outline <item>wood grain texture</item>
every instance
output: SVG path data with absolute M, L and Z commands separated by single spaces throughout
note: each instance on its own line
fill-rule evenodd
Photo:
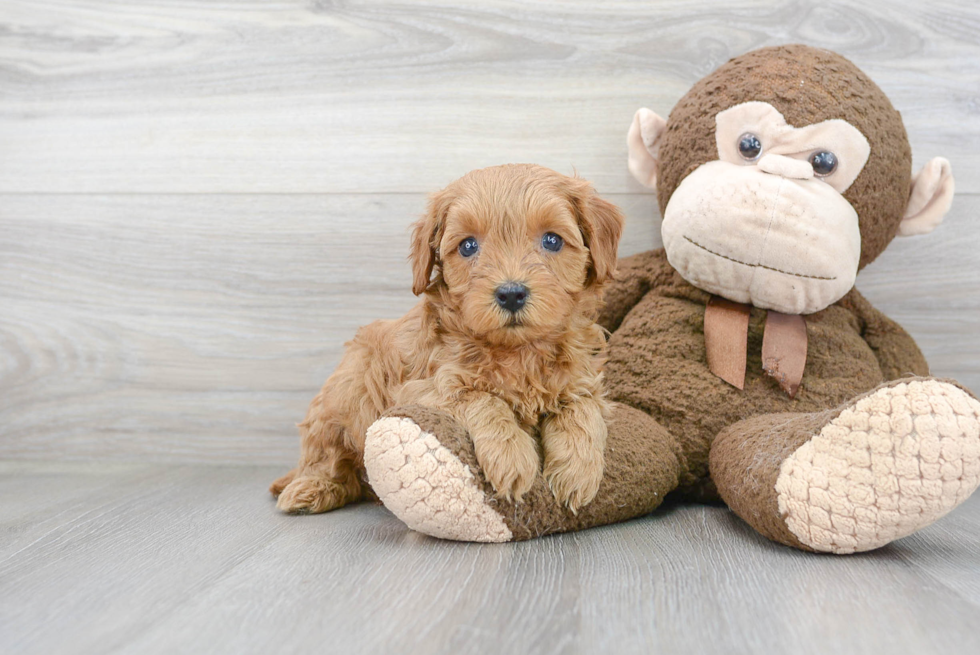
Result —
M 473 167 L 527 160 L 565 171 L 573 166 L 607 192 L 640 192 L 626 171 L 625 133 L 636 108 L 646 105 L 665 115 L 693 83 L 731 57 L 761 46 L 802 42 L 834 49 L 849 57 L 879 83 L 904 115 L 918 166 L 937 154 L 951 159 L 962 192 L 979 192 L 980 5 L 974 2 L 810 2 L 806 0 L 721 0 L 600 3 L 490 0 L 476 4 L 428 0 L 421 2 L 238 2 L 231 6 L 206 1 L 6 0 L 0 6 L 0 192 L 430 192 Z
M 278 471 L 269 467 L 201 467 L 0 462 L 0 652 L 21 654 L 156 653 L 198 652 L 235 654 L 309 652 L 354 653 L 566 653 L 735 652 L 973 654 L 980 648 L 980 554 L 971 545 L 980 526 L 980 497 L 972 499 L 937 524 L 874 553 L 842 558 L 797 552 L 764 540 L 723 507 L 675 506 L 625 524 L 516 544 L 484 545 L 443 542 L 413 533 L 380 506 L 359 505 L 316 517 L 288 517 L 277 513 L 262 487 Z
M 954 377 L 980 392 L 980 116 L 980 5 L 974 2 L 743 0 L 598 2 L 242 0 L 231 4 L 194 0 L 4 0 L 0 5 L 0 653 L 420 653 L 737 652 L 970 654 L 980 652 L 980 496 L 928 529 L 872 554 L 841 558 L 807 555 L 767 542 L 722 507 L 675 506 L 626 524 L 512 545 L 459 545 L 414 534 L 380 506 L 360 505 L 317 517 L 290 518 L 276 512 L 265 486 L 296 459 L 296 423 L 359 324 L 401 314 L 416 301 L 408 291 L 407 228 L 430 193 L 473 167 L 528 160 L 592 179 L 630 218 L 621 255 L 660 245 L 656 200 L 626 173 L 625 130 L 642 104 L 666 115 L 691 84 L 732 56 L 763 45 L 800 42 L 832 48 L 851 58 L 880 84 L 904 116 L 918 166 L 937 154 L 952 159 L 959 194 L 947 223 L 931 236 L 897 241 L 857 281 L 865 296 L 914 334 L 937 374 Z
M 0 442 L 2 457 L 38 457 L 54 451 L 60 457 L 291 464 L 299 445 L 293 424 L 302 418 L 307 404 L 339 360 L 343 345 L 361 324 L 402 314 L 417 301 L 409 292 L 408 225 L 425 207 L 422 195 L 137 195 L 11 195 L 0 197 Z M 980 391 L 980 346 L 974 336 L 980 323 L 980 263 L 978 259 L 980 196 L 959 196 L 947 223 L 930 236 L 896 240 L 884 255 L 859 276 L 858 287 L 875 305 L 903 324 L 919 342 L 937 375 L 953 377 Z M 623 255 L 659 246 L 659 220 L 650 195 L 610 195 L 629 215 Z

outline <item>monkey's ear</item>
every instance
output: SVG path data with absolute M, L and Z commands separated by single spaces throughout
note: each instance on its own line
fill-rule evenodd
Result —
M 666 121 L 654 112 L 645 108 L 640 108 L 635 114 L 627 136 L 628 152 L 628 168 L 637 181 L 649 188 L 656 189 L 657 176 L 659 165 L 659 150 L 661 139 L 666 127 Z
M 421 295 L 429 286 L 432 272 L 438 258 L 438 248 L 445 226 L 445 221 L 454 196 L 449 190 L 443 190 L 432 194 L 429 198 L 426 214 L 413 225 L 410 256 L 413 273 L 413 283 L 412 290 L 415 295 Z
M 924 234 L 930 232 L 939 225 L 950 208 L 954 193 L 954 182 L 950 162 L 944 158 L 938 157 L 929 161 L 913 178 L 909 200 L 905 214 L 899 226 L 898 235 L 905 236 Z

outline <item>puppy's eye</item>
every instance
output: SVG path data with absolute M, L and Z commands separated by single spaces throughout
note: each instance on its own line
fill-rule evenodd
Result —
M 479 249 L 478 241 L 473 237 L 468 237 L 462 241 L 458 247 L 458 250 L 461 256 L 465 258 L 470 257 L 477 253 Z
M 838 165 L 838 161 L 834 153 L 827 151 L 820 151 L 813 154 L 809 159 L 815 175 L 819 177 L 825 177 L 833 173 L 836 169 Z
M 753 160 L 759 157 L 762 151 L 762 145 L 760 140 L 755 134 L 749 133 L 745 133 L 739 138 L 738 147 L 739 152 L 742 157 L 747 160 Z
M 551 252 L 557 252 L 561 250 L 564 244 L 562 237 L 552 232 L 548 232 L 542 236 L 542 247 Z

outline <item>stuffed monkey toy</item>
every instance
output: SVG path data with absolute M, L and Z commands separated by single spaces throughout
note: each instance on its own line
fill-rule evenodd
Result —
M 695 84 L 665 120 L 645 108 L 638 111 L 628 132 L 629 168 L 641 183 L 658 190 L 664 248 L 621 259 L 616 281 L 608 286 L 600 323 L 611 332 L 605 384 L 616 407 L 609 422 L 604 477 L 595 500 L 575 513 L 558 504 L 541 476 L 520 503 L 498 498 L 482 474 L 467 433 L 446 414 L 419 406 L 395 408 L 368 430 L 364 465 L 379 499 L 411 528 L 440 538 L 490 542 L 521 540 L 626 520 L 652 511 L 673 491 L 698 500 L 721 500 L 764 537 L 799 549 L 843 554 L 874 549 L 929 525 L 969 497 L 980 481 L 980 402 L 955 382 L 930 378 L 927 364 L 912 338 L 853 289 L 857 272 L 875 259 L 896 235 L 924 234 L 939 225 L 953 198 L 953 182 L 948 161 L 937 157 L 912 177 L 910 147 L 900 116 L 880 89 L 852 63 L 835 53 L 804 46 L 763 48 L 734 59 Z

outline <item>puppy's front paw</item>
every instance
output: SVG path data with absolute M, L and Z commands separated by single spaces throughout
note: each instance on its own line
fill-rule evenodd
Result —
M 556 499 L 560 503 L 566 506 L 574 513 L 580 508 L 591 502 L 597 494 L 604 473 L 604 451 L 596 447 L 586 447 L 579 449 L 556 449 L 560 452 L 553 452 L 546 447 L 544 475 Z M 563 435 L 565 444 L 576 438 L 575 435 Z
M 540 469 L 540 460 L 533 439 L 516 425 L 505 434 L 473 434 L 473 440 L 477 458 L 487 479 L 501 497 L 518 501 L 529 491 Z

